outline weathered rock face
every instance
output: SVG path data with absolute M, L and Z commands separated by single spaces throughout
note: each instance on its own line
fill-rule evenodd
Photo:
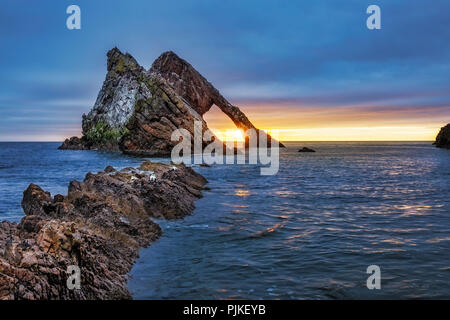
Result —
M 440 148 L 446 148 L 450 149 L 450 124 L 445 125 L 447 126 L 442 127 L 436 138 L 435 145 Z
M 19 224 L 4 222 L 0 222 L 0 299 L 126 299 L 131 297 L 126 287 L 126 276 L 138 255 L 139 249 L 158 238 L 161 233 L 160 227 L 149 219 L 153 217 L 160 217 L 169 219 L 180 218 L 192 212 L 195 200 L 201 197 L 201 191 L 207 180 L 184 165 L 168 165 L 146 162 L 138 169 L 125 169 L 119 172 L 110 166 L 96 174 L 88 173 L 83 182 L 71 181 L 67 196 L 57 195 L 53 197 L 36 185 L 30 185 L 24 193 L 22 205 L 26 215 Z M 69 265 L 79 266 L 81 273 L 81 290 L 69 290 L 66 283 L 68 278 L 67 269 Z
M 217 89 L 186 61 L 182 59 L 173 52 L 169 51 L 164 53 L 155 60 L 150 70 L 150 74 L 156 74 L 167 80 L 168 84 L 196 110 L 201 116 L 209 111 L 213 104 L 216 104 L 220 109 L 226 113 L 230 113 L 229 109 L 233 106 L 225 100 Z M 239 128 L 254 128 L 250 121 L 243 114 L 242 119 L 231 117 Z
M 138 78 L 144 70 L 131 55 L 121 53 L 116 47 L 107 53 L 108 60 L 107 65 L 107 74 L 105 80 L 96 100 L 94 107 L 88 115 L 83 115 L 82 128 L 83 135 L 87 136 L 90 134 L 94 135 L 96 127 L 100 124 L 108 127 L 109 130 L 116 130 L 119 135 L 134 111 L 134 107 L 140 86 Z
M 259 131 L 250 121 L 240 109 L 227 101 L 213 85 L 209 82 L 196 70 L 186 61 L 177 56 L 174 52 L 169 51 L 164 53 L 156 59 L 151 68 L 150 73 L 164 78 L 167 82 L 175 91 L 179 95 L 184 99 L 202 116 L 215 104 L 233 121 L 236 127 L 245 131 L 249 129 L 255 129 L 258 133 Z M 280 143 L 281 148 L 285 146 Z
M 93 149 L 119 151 L 120 150 L 126 153 L 150 156 L 164 156 L 169 155 L 174 145 L 178 143 L 171 141 L 171 135 L 174 130 L 180 128 L 187 129 L 192 135 L 194 131 L 194 121 L 202 121 L 204 130 L 208 130 L 206 124 L 198 113 L 180 98 L 167 86 L 163 86 L 164 80 L 156 76 L 151 76 L 136 61 L 130 54 L 124 54 L 115 48 L 107 52 L 108 60 L 108 72 L 93 109 L 87 115 L 83 115 L 82 126 L 83 135 L 81 139 L 74 137 L 65 141 L 59 149 Z
M 124 54 L 115 48 L 108 52 L 108 73 L 93 108 L 88 115 L 83 115 L 82 128 L 83 137 L 67 139 L 59 149 L 87 149 L 120 150 L 125 153 L 152 156 L 167 156 L 179 141 L 171 141 L 171 134 L 176 129 L 186 129 L 192 136 L 194 131 L 194 122 L 200 120 L 203 124 L 203 132 L 208 130 L 207 125 L 201 116 L 215 104 L 227 115 L 231 118 L 238 128 L 246 130 L 255 128 L 245 115 L 237 107 L 233 106 L 202 76 L 189 64 L 172 52 L 167 52 L 161 55 L 153 64 L 152 68 L 148 71 L 141 67 L 130 54 Z
M 130 118 L 127 124 L 127 133 L 123 135 L 119 143 L 119 147 L 124 153 L 131 154 L 151 156 L 168 156 L 178 141 L 171 141 L 171 135 L 177 129 L 186 129 L 193 138 L 194 132 L 194 125 L 195 121 L 202 122 L 202 132 L 204 133 L 208 128 L 205 121 L 182 99 L 178 96 L 168 87 L 163 85 L 164 79 L 156 77 L 149 77 L 147 74 L 144 79 L 145 83 L 142 86 L 141 94 L 137 97 L 133 115 Z

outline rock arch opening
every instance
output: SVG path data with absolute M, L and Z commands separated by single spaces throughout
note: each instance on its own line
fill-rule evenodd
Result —
M 209 128 L 220 140 L 224 141 L 244 141 L 244 136 L 243 130 L 238 128 L 232 120 L 217 106 L 214 103 L 208 112 L 204 113 L 203 118 L 206 122 Z

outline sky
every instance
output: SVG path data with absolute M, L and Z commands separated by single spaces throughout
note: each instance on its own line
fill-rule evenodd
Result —
M 0 141 L 58 141 L 81 132 L 81 116 L 92 108 L 106 73 L 106 52 L 114 46 L 131 54 L 146 68 L 164 51 L 171 50 L 189 62 L 212 83 L 231 102 L 241 108 L 256 126 L 265 129 L 279 129 L 280 140 L 433 140 L 440 127 L 450 122 L 450 0 L 373 0 L 257 1 L 247 0 L 97 1 L 44 1 L 3 0 L 0 9 Z M 213 131 L 233 128 L 232 122 L 215 107 L 204 116 Z M 66 7 L 76 3 L 81 9 L 81 30 L 68 30 L 66 26 Z M 381 7 L 381 30 L 370 30 L 366 27 L 367 7 L 373 3 Z

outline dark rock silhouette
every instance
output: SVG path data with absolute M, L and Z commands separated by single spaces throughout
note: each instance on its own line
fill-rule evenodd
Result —
M 201 163 L 200 166 L 203 167 L 207 167 L 208 168 L 212 166 L 206 163 Z
M 84 140 L 77 137 L 73 137 L 66 139 L 63 143 L 58 149 L 73 150 L 89 150 L 89 148 L 87 144 Z
M 312 149 L 307 147 L 304 147 L 300 149 L 299 148 L 298 152 L 316 152 L 316 151 Z
M 87 115 L 83 115 L 82 126 L 82 137 L 68 139 L 61 145 L 59 149 L 92 149 L 121 151 L 125 153 L 150 156 L 165 156 L 170 155 L 171 151 L 178 141 L 171 141 L 171 134 L 176 129 L 186 129 L 192 137 L 194 133 L 194 121 L 202 121 L 202 132 L 209 130 L 202 116 L 215 104 L 234 122 L 237 127 L 245 130 L 254 129 L 258 131 L 238 107 L 232 105 L 201 75 L 188 63 L 172 52 L 163 53 L 153 64 L 148 72 L 128 53 L 124 54 L 115 47 L 107 53 L 108 60 L 106 77 L 93 108 Z
M 450 149 L 450 124 L 447 124 L 447 125 L 441 128 L 436 138 L 435 145 L 440 148 L 445 148 Z
M 203 177 L 184 165 L 169 165 L 157 163 L 144 162 L 139 169 L 128 168 L 119 172 L 109 166 L 104 171 L 96 174 L 88 173 L 83 182 L 71 181 L 67 196 L 57 195 L 53 197 L 38 186 L 32 184 L 25 190 L 22 205 L 26 215 L 19 224 L 5 221 L 0 223 L 0 299 L 127 299 L 132 298 L 126 286 L 127 275 L 138 256 L 139 249 L 150 244 L 161 235 L 161 228 L 150 219 L 153 217 L 171 219 L 180 218 L 192 212 L 194 208 L 194 201 L 202 196 L 201 191 L 207 182 Z M 69 290 L 67 286 L 67 267 L 71 265 L 79 266 L 81 273 L 81 290 Z

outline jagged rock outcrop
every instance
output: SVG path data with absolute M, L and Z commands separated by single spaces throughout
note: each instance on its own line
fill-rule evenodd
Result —
M 106 77 L 93 108 L 87 115 L 83 115 L 82 126 L 82 139 L 75 138 L 67 139 L 59 149 L 83 149 L 120 150 L 125 153 L 150 156 L 164 156 L 169 155 L 176 141 L 171 141 L 171 135 L 174 130 L 180 128 L 187 129 L 192 135 L 194 131 L 194 121 L 203 121 L 203 131 L 207 131 L 207 126 L 200 115 L 172 91 L 169 86 L 164 85 L 165 80 L 157 76 L 151 76 L 130 54 L 124 54 L 115 48 L 107 53 L 108 60 Z
M 208 130 L 207 125 L 202 116 L 215 103 L 241 129 L 256 129 L 243 113 L 236 107 L 232 105 L 203 77 L 189 64 L 172 52 L 163 53 L 153 64 L 149 72 L 140 66 L 130 54 L 123 54 L 119 49 L 115 48 L 107 53 L 108 60 L 106 77 L 93 108 L 87 115 L 83 115 L 82 126 L 82 137 L 68 139 L 61 145 L 59 149 L 86 149 L 119 150 L 125 153 L 149 156 L 165 156 L 170 155 L 171 151 L 178 141 L 171 141 L 171 134 L 176 129 L 186 129 L 193 137 L 195 121 L 202 121 L 202 132 Z
M 155 60 L 150 70 L 151 75 L 157 75 L 165 79 L 170 86 L 174 89 L 176 93 L 184 99 L 202 116 L 209 111 L 214 104 L 231 119 L 238 129 L 242 129 L 244 132 L 249 129 L 255 129 L 258 133 L 259 131 L 250 121 L 240 109 L 227 101 L 213 85 L 209 82 L 191 65 L 186 61 L 182 59 L 172 51 L 167 51 Z M 281 142 L 279 146 L 284 147 Z
M 450 124 L 447 124 L 447 125 L 441 128 L 436 138 L 435 145 L 440 148 L 445 148 L 450 149 Z
M 201 197 L 201 191 L 207 182 L 203 177 L 184 165 L 169 165 L 146 162 L 138 169 L 128 168 L 119 172 L 110 166 L 96 174 L 88 173 L 83 182 L 75 181 L 70 182 L 67 196 L 57 195 L 53 197 L 38 186 L 31 184 L 24 193 L 22 205 L 26 215 L 19 224 L 4 221 L 0 223 L 0 299 L 127 299 L 132 297 L 126 287 L 127 275 L 138 255 L 139 249 L 161 236 L 161 230 L 157 224 L 151 221 L 151 217 L 165 218 L 169 219 L 180 218 L 192 212 L 195 200 Z M 67 286 L 67 268 L 71 265 L 79 266 L 81 273 L 81 290 L 70 290 Z
M 74 136 L 65 140 L 61 146 L 57 149 L 72 150 L 89 150 L 90 148 L 88 143 L 82 137 L 81 139 L 78 137 Z

